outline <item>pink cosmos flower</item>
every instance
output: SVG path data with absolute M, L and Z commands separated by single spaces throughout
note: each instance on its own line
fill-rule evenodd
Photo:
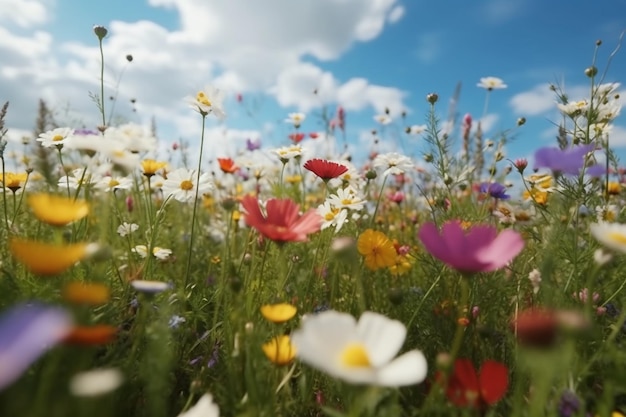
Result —
M 290 199 L 269 199 L 266 204 L 266 216 L 261 211 L 257 198 L 249 195 L 242 199 L 241 204 L 246 212 L 244 217 L 247 225 L 255 228 L 265 237 L 276 242 L 281 243 L 292 241 L 306 241 L 308 234 L 314 233 L 320 230 L 322 222 L 322 218 L 315 209 L 311 209 L 302 215 L 299 214 L 299 205 Z
M 449 266 L 461 272 L 489 272 L 497 270 L 505 266 L 520 253 L 524 246 L 524 240 L 518 232 L 511 230 L 505 230 L 498 234 L 497 230 L 494 226 L 486 225 L 476 225 L 465 231 L 458 220 L 445 222 L 440 233 L 434 223 L 427 223 L 422 226 L 419 232 L 419 237 L 429 253 Z

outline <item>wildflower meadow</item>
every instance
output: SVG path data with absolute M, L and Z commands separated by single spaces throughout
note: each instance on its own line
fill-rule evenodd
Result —
M 423 124 L 377 115 L 379 125 L 395 124 L 402 137 L 416 137 L 423 152 L 379 152 L 377 145 L 392 129 L 374 132 L 367 159 L 355 161 L 343 146 L 351 136 L 348 110 L 329 107 L 321 138 L 302 127 L 311 114 L 293 113 L 283 115 L 290 132 L 282 146 L 271 149 L 251 140 L 238 154 L 206 157 L 205 126 L 212 119 L 229 123 L 224 92 L 212 86 L 182 93 L 197 121 L 197 147 L 159 143 L 153 127 L 112 120 L 112 105 L 104 93 L 104 68 L 108 57 L 102 54 L 101 90 L 92 93 L 93 110 L 102 122 L 96 126 L 58 126 L 42 102 L 34 136 L 19 143 L 7 142 L 5 118 L 12 110 L 10 102 L 0 104 L 0 155 L 3 187 L 0 208 L 0 416 L 143 416 L 147 417 L 286 416 L 622 416 L 626 409 L 626 215 L 623 210 L 626 170 L 611 147 L 612 127 L 621 112 L 620 83 L 605 78 L 606 63 L 591 61 L 579 76 L 589 86 L 585 100 L 570 101 L 566 87 L 550 85 L 561 118 L 554 121 L 553 143 L 535 150 L 531 158 L 508 154 L 507 145 L 524 131 L 524 119 L 486 138 L 478 118 L 460 115 L 434 92 L 423 98 L 427 113 L 411 117 Z M 487 75 L 471 87 L 484 90 L 486 114 L 491 95 L 506 94 L 505 80 Z M 101 48 L 108 29 L 95 25 L 94 35 Z

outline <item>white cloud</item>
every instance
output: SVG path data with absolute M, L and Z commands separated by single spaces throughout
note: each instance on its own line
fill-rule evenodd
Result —
M 483 2 L 483 7 L 478 9 L 481 16 L 483 16 L 489 22 L 499 24 L 504 23 L 522 15 L 523 13 L 528 11 L 528 2 L 521 0 L 490 0 L 484 3 Z
M 555 108 L 556 96 L 554 92 L 550 90 L 550 84 L 541 84 L 532 88 L 531 90 L 516 94 L 510 99 L 509 104 L 515 113 L 520 115 L 529 116 L 539 115 Z
M 36 0 L 2 0 L 0 3 L 0 22 L 8 22 L 24 28 L 29 28 L 35 25 L 47 22 L 50 14 L 50 12 L 47 8 L 45 2 Z
M 404 109 L 403 100 L 405 93 L 396 88 L 370 85 L 366 79 L 362 78 L 352 78 L 338 88 L 337 95 L 337 101 L 347 110 L 361 110 L 367 106 L 372 106 L 377 113 L 383 113 L 387 107 L 392 115 L 399 115 Z
M 433 63 L 441 54 L 443 49 L 442 44 L 442 34 L 438 32 L 430 32 L 420 35 L 418 38 L 416 53 L 417 58 L 423 63 Z
M 397 22 L 404 16 L 405 12 L 405 8 L 401 5 L 398 5 L 392 9 L 388 16 L 388 21 L 391 23 L 395 23 Z

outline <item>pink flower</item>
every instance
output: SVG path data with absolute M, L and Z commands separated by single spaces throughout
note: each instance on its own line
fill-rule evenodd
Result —
M 477 225 L 472 227 L 467 231 L 463 230 L 459 221 L 448 221 L 443 226 L 440 234 L 433 223 L 427 223 L 422 226 L 419 232 L 419 237 L 429 253 L 449 266 L 461 272 L 489 272 L 497 270 L 505 266 L 520 253 L 524 246 L 524 241 L 519 233 L 512 230 L 506 230 L 498 234 L 497 229 L 489 225 Z
M 271 240 L 281 243 L 292 241 L 306 241 L 308 234 L 314 233 L 320 230 L 322 222 L 322 218 L 315 209 L 311 209 L 302 215 L 299 214 L 299 205 L 290 199 L 269 199 L 266 204 L 266 216 L 261 212 L 257 198 L 249 195 L 242 199 L 241 204 L 246 211 L 245 218 L 246 224 L 258 230 L 262 235 Z

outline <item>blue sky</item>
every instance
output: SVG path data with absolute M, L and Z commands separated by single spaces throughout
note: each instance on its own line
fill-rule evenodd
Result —
M 235 156 L 248 138 L 261 138 L 265 147 L 285 146 L 290 129 L 283 121 L 287 113 L 300 110 L 309 115 L 302 128 L 306 131 L 320 130 L 318 114 L 324 106 L 331 112 L 340 104 L 347 109 L 350 152 L 358 159 L 365 156 L 371 143 L 371 129 L 380 129 L 372 117 L 388 106 L 398 130 L 405 126 L 398 116 L 402 110 L 408 111 L 407 124 L 424 124 L 427 109 L 426 94 L 436 92 L 441 98 L 437 108 L 442 118 L 447 117 L 447 104 L 458 82 L 462 86 L 457 112 L 481 118 L 486 91 L 475 86 L 482 76 L 500 76 L 509 87 L 492 93 L 485 123 L 488 137 L 515 126 L 518 117 L 526 117 L 528 123 L 516 132 L 516 140 L 506 148 L 508 158 L 528 156 L 538 147 L 552 144 L 556 131 L 552 124 L 560 119 L 547 83 L 563 83 L 574 99 L 584 98 L 588 86 L 583 70 L 591 64 L 596 39 L 603 40 L 596 61 L 601 73 L 626 26 L 626 0 L 613 0 L 601 6 L 582 1 L 506 0 L 442 1 L 400 0 L 196 0 L 115 0 L 91 3 L 80 0 L 2 0 L 0 6 L 0 101 L 11 101 L 8 121 L 14 137 L 24 134 L 33 126 L 37 101 L 41 96 L 58 110 L 58 118 L 69 124 L 93 126 L 97 120 L 97 111 L 87 93 L 98 90 L 98 43 L 91 29 L 94 24 L 106 25 L 110 34 L 105 40 L 107 95 L 118 93 L 117 115 L 122 119 L 146 124 L 155 117 L 164 144 L 183 139 L 195 144 L 199 133 L 198 117 L 181 100 L 206 84 L 214 84 L 227 92 L 226 110 L 229 116 L 223 124 L 209 122 L 209 156 Z M 626 72 L 626 47 L 613 58 L 605 82 L 619 82 Z M 618 119 L 612 139 L 626 157 L 626 125 Z M 403 138 L 412 155 L 418 155 L 424 144 L 417 138 Z M 254 107 L 252 119 L 233 98 L 241 92 L 247 105 Z M 393 150 L 394 142 L 383 135 L 379 151 Z M 137 99 L 137 113 L 132 113 L 129 98 Z M 124 56 L 130 52 L 136 59 L 127 65 Z M 311 94 L 318 87 L 318 98 Z

